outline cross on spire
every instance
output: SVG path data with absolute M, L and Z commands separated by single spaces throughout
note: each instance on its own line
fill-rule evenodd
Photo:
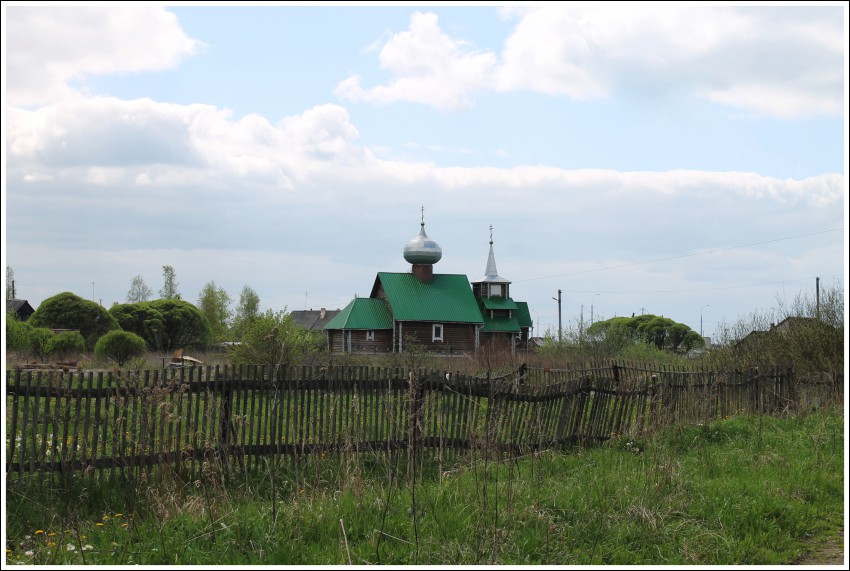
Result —
M 492 223 L 489 227 L 490 233 L 490 243 L 492 246 L 493 242 L 493 235 L 492 230 L 493 232 L 493 228 Z
M 424 205 L 422 205 L 421 208 L 421 225 L 424 226 Z

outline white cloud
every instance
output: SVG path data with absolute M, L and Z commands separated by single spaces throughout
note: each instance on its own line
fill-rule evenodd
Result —
M 816 115 L 840 115 L 843 108 L 843 62 L 845 43 L 840 7 L 757 7 L 620 4 L 616 6 L 584 4 L 503 9 L 504 17 L 520 19 L 512 34 L 506 39 L 500 59 L 495 53 L 476 49 L 443 33 L 434 14 L 414 13 L 408 30 L 392 36 L 380 51 L 380 63 L 394 74 L 389 83 L 363 88 L 359 76 L 351 76 L 336 86 L 339 98 L 383 104 L 406 100 L 449 111 L 468 107 L 474 94 L 488 89 L 501 92 L 530 91 L 584 101 L 634 91 L 691 93 L 709 100 L 764 115 L 786 118 Z
M 198 104 L 183 106 L 143 100 L 125 101 L 112 98 L 79 99 L 30 111 L 10 107 L 7 114 L 8 182 L 57 180 L 65 182 L 152 188 L 206 188 L 225 195 L 232 187 L 301 194 L 300 200 L 322 200 L 341 185 L 372 186 L 376 202 L 406 186 L 427 184 L 439 191 L 471 197 L 471 204 L 501 195 L 509 198 L 520 192 L 540 195 L 533 201 L 529 195 L 523 203 L 537 209 L 535 200 L 546 202 L 545 193 L 571 196 L 571 201 L 581 197 L 627 198 L 632 195 L 668 197 L 718 191 L 752 198 L 823 206 L 841 201 L 843 177 L 833 173 L 801 180 L 782 180 L 753 173 L 682 170 L 663 172 L 622 172 L 600 169 L 571 170 L 548 166 L 486 167 L 440 167 L 427 163 L 380 160 L 357 142 L 359 134 L 345 109 L 334 104 L 319 105 L 273 124 L 257 114 L 236 119 L 229 110 Z
M 772 84 L 766 83 L 756 85 L 740 84 L 730 88 L 709 91 L 706 96 L 712 101 L 754 112 L 759 115 L 763 115 L 789 119 L 793 118 L 824 115 L 839 116 L 842 112 L 842 102 L 837 98 L 830 95 L 827 90 L 809 90 L 799 87 Z
M 366 89 L 360 86 L 360 78 L 354 75 L 337 84 L 336 92 L 338 98 L 356 101 L 361 100 L 382 105 L 399 101 L 411 101 L 433 106 L 438 109 L 447 110 L 465 107 L 470 104 L 470 97 L 478 89 L 486 88 L 496 63 L 496 56 L 486 52 L 470 50 L 465 41 L 452 39 L 439 28 L 437 16 L 431 13 L 415 12 L 411 18 L 409 30 L 391 36 L 381 50 L 379 57 L 381 65 L 395 76 L 388 84 Z
M 306 182 L 315 170 L 368 163 L 372 155 L 355 144 L 358 134 L 345 109 L 336 105 L 320 105 L 274 124 L 259 115 L 248 115 L 237 120 L 229 110 L 198 104 L 184 106 L 157 102 L 147 99 L 128 101 L 106 97 L 92 98 L 74 97 L 59 104 L 45 106 L 32 111 L 14 107 L 7 108 L 7 138 L 8 156 L 16 176 L 32 180 L 46 176 L 44 169 L 70 176 L 78 169 L 88 181 L 96 184 L 107 180 L 113 184 L 121 172 L 125 181 L 134 180 L 141 184 L 175 184 L 204 181 L 211 184 L 253 181 L 257 184 L 274 188 L 293 189 L 296 181 Z M 106 178 L 104 173 L 113 166 L 116 170 Z
M 155 71 L 173 68 L 185 57 L 195 53 L 201 43 L 186 36 L 175 15 L 159 5 L 111 5 L 105 6 L 10 6 L 4 9 L 7 45 L 15 47 L 6 54 L 7 96 L 10 103 L 29 107 L 63 99 L 74 94 L 73 82 L 84 81 L 87 76 L 111 73 Z

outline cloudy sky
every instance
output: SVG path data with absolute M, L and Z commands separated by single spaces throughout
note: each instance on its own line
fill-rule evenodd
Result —
M 817 276 L 824 287 L 847 287 L 847 4 L 761 6 L 654 4 L 420 5 L 263 6 L 118 4 L 70 6 L 4 3 L 3 262 L 14 270 L 17 296 L 34 305 L 65 290 L 108 306 L 125 301 L 133 278 L 140 274 L 155 294 L 162 288 L 162 266 L 173 266 L 182 298 L 195 303 L 204 285 L 212 281 L 236 299 L 245 284 L 259 293 L 262 309 L 342 308 L 356 295 L 368 297 L 377 271 L 409 271 L 401 250 L 418 232 L 422 206 L 428 235 L 444 250 L 435 272 L 482 277 L 492 226 L 498 273 L 512 282 L 512 297 L 529 302 L 537 335 L 558 326 L 557 294 L 562 291 L 562 323 L 643 313 L 664 315 L 711 336 L 718 325 L 814 290 Z

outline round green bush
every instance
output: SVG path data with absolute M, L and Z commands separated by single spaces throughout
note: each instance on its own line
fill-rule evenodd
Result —
M 107 333 L 100 338 L 95 345 L 94 354 L 97 359 L 107 359 L 115 361 L 120 368 L 130 359 L 144 355 L 146 351 L 146 343 L 143 338 L 133 333 L 119 330 L 115 330 Z

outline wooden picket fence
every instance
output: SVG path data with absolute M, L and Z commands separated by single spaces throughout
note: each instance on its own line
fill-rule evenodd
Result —
M 740 372 L 702 372 L 648 368 L 614 363 L 602 363 L 557 370 L 522 368 L 497 378 L 482 378 L 441 371 L 350 367 L 290 367 L 275 369 L 260 367 L 215 367 L 129 372 L 8 371 L 6 385 L 6 485 L 26 485 L 60 477 L 104 478 L 169 470 L 186 478 L 196 478 L 213 463 L 225 474 L 255 472 L 269 465 L 317 455 L 385 454 L 408 450 L 449 463 L 470 452 L 521 454 L 555 447 L 596 445 L 617 435 L 644 433 L 664 424 L 708 421 L 748 412 L 770 413 L 843 401 L 843 379 L 834 375 L 798 375 L 791 371 L 753 369 Z

